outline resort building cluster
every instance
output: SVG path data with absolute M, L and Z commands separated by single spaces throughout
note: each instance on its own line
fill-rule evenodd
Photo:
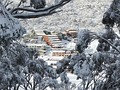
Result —
M 40 57 L 41 58 L 43 58 L 45 60 L 60 60 L 75 53 L 75 49 L 77 38 L 77 30 L 71 29 L 67 30 L 66 30 L 63 32 L 58 33 L 46 31 L 42 31 L 38 30 L 32 31 L 31 39 L 27 40 L 24 41 L 26 46 L 30 48 L 33 48 L 39 51 Z

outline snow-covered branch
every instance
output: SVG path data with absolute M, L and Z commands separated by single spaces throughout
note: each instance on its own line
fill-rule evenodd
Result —
M 19 8 L 19 7 L 12 10 L 11 13 L 15 18 L 37 18 L 43 16 L 50 15 L 57 12 L 58 11 L 54 11 L 57 9 L 65 5 L 71 1 L 72 0 L 61 0 L 60 2 L 54 5 L 48 7 L 37 9 L 23 8 Z M 25 13 L 21 13 L 21 14 L 14 13 L 14 12 L 18 12 L 19 11 L 25 11 Z

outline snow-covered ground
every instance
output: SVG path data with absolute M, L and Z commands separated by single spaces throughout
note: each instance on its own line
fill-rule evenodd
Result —
M 25 20 L 21 20 L 21 21 L 23 25 L 28 31 L 31 30 L 46 30 L 51 31 L 51 30 L 60 32 L 65 30 L 68 29 L 75 28 L 73 29 L 87 28 L 93 31 L 96 31 L 101 30 L 105 27 L 104 26 L 101 22 L 103 15 L 103 14 L 109 6 L 112 0 L 72 0 L 72 1 L 60 9 L 64 10 L 62 11 L 52 15 L 38 18 L 34 19 Z

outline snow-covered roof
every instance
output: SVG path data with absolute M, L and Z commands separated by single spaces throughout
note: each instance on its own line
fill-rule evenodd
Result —
M 66 49 L 71 50 L 75 50 L 76 45 L 77 44 L 73 42 L 69 42 L 66 46 L 65 44 L 66 48 Z
M 46 46 L 46 44 L 36 44 L 26 43 L 27 46 Z
M 35 32 L 38 36 L 42 36 L 46 34 L 42 31 L 40 30 L 35 30 Z

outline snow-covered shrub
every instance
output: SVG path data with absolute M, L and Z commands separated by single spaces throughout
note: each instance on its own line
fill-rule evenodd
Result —
M 81 52 L 80 53 L 84 51 L 84 49 L 88 47 L 88 45 L 90 42 L 92 38 L 92 35 L 91 35 L 89 30 L 85 29 L 81 30 L 78 32 L 78 42 L 76 47 L 77 51 Z

